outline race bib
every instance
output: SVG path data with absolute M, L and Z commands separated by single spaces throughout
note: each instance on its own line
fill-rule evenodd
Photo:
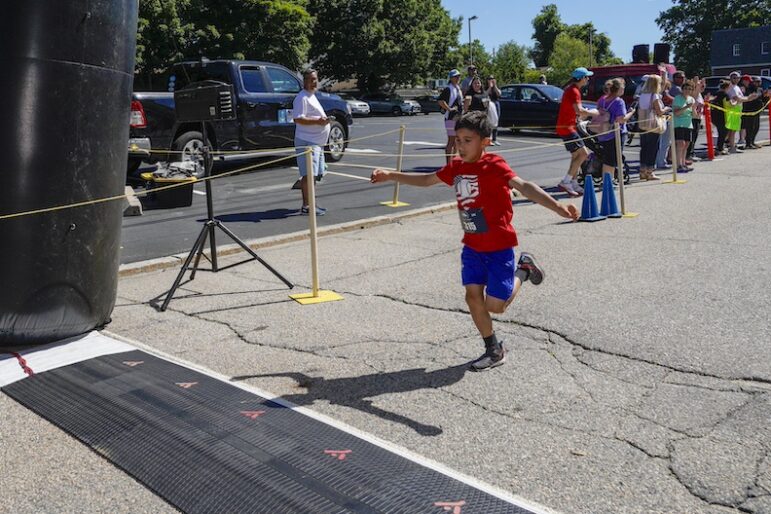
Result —
M 480 234 L 488 231 L 488 227 L 482 209 L 471 209 L 467 210 L 458 210 L 462 228 L 465 233 L 474 234 Z

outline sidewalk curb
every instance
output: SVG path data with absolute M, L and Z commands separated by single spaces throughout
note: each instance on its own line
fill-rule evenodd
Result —
M 457 202 L 449 202 L 441 204 L 402 212 L 397 214 L 380 216 L 342 223 L 319 229 L 316 234 L 320 237 L 334 235 L 398 222 L 404 220 L 455 209 L 457 208 Z M 185 252 L 166 257 L 120 265 L 117 277 L 122 278 L 179 266 L 186 258 L 189 252 Z M 247 246 L 256 250 L 309 239 L 309 230 L 296 232 L 246 241 Z M 217 246 L 217 256 L 233 255 L 244 250 L 236 244 Z M 203 252 L 208 257 L 210 252 Z

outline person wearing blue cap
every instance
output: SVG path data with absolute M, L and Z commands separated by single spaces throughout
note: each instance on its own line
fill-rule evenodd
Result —
M 452 69 L 448 74 L 449 85 L 441 92 L 437 102 L 444 113 L 444 123 L 448 139 L 445 150 L 446 164 L 449 164 L 455 152 L 455 124 L 458 118 L 462 115 L 463 105 L 463 95 L 459 86 L 460 76 L 460 72 L 456 69 Z
M 583 192 L 577 180 L 577 174 L 583 162 L 587 159 L 589 154 L 582 140 L 577 131 L 576 122 L 578 116 L 595 116 L 599 114 L 596 109 L 585 109 L 581 102 L 581 89 L 587 85 L 589 78 L 594 73 L 583 67 L 578 67 L 572 73 L 571 78 L 564 90 L 558 115 L 556 132 L 562 139 L 567 150 L 571 154 L 571 158 L 568 172 L 557 187 L 572 197 L 580 196 Z

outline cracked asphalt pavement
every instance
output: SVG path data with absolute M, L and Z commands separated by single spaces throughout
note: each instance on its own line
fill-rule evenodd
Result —
M 548 276 L 538 288 L 527 284 L 508 312 L 496 318 L 495 328 L 510 350 L 506 365 L 484 373 L 467 373 L 466 363 L 480 354 L 483 346 L 468 314 L 459 277 L 461 232 L 456 212 L 443 212 L 319 239 L 321 286 L 342 294 L 345 300 L 303 307 L 287 297 L 290 292 L 258 262 L 243 264 L 215 274 L 201 272 L 181 289 L 164 314 L 148 303 L 171 286 L 178 269 L 133 275 L 120 280 L 118 303 L 108 330 L 319 412 L 557 511 L 604 513 L 771 513 L 771 292 L 771 245 L 769 241 L 771 148 L 718 161 L 698 164 L 685 185 L 635 184 L 627 189 L 627 205 L 640 217 L 589 224 L 565 223 L 541 207 L 518 201 L 514 214 L 522 248 L 537 256 Z M 106 475 L 113 489 L 92 499 L 95 510 L 137 512 L 115 500 L 122 497 L 157 513 L 169 508 L 111 466 L 70 441 L 68 451 L 81 453 L 83 478 Z M 310 290 L 309 243 L 303 241 L 262 249 L 259 254 L 298 285 L 292 293 Z M 58 489 L 58 501 L 75 503 L 88 493 Z M 0 402 L 22 419 L 35 417 L 3 397 Z M 5 475 L 2 490 L 20 485 Z M 50 470 L 48 480 L 59 484 L 58 470 Z M 43 431 L 46 422 L 29 420 Z M 4 450 L 15 457 L 22 449 Z M 244 256 L 227 256 L 226 264 Z

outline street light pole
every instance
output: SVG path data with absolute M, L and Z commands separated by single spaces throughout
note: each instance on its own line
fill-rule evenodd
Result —
M 472 46 L 471 29 L 471 21 L 478 19 L 477 15 L 472 15 L 468 20 L 469 43 L 469 54 L 470 60 L 469 65 L 473 65 L 473 50 Z

